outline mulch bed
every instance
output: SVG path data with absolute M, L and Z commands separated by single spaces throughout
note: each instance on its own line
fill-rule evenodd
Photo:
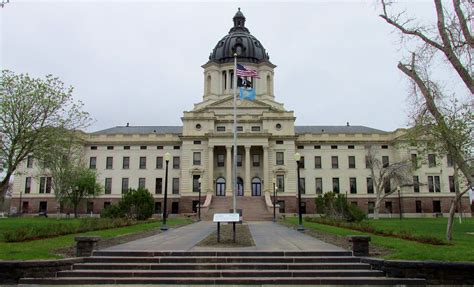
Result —
M 233 243 L 233 239 L 232 224 L 222 225 L 221 224 L 220 240 L 219 244 L 217 241 L 217 230 L 212 233 L 207 237 L 198 243 L 196 246 L 203 247 L 230 248 L 235 247 L 250 247 L 255 246 L 254 241 L 247 224 L 236 224 L 236 241 L 237 242 Z
M 314 230 L 309 228 L 304 231 L 305 234 L 320 240 L 337 246 L 347 250 L 352 250 L 352 245 L 347 241 L 346 237 L 337 235 Z M 393 253 L 393 250 L 383 247 L 373 245 L 375 244 L 370 244 L 369 252 L 370 252 L 369 256 L 374 257 L 383 257 L 392 253 Z M 282 222 L 278 222 L 281 224 L 290 228 L 295 229 L 297 228 L 293 225 L 288 223 Z

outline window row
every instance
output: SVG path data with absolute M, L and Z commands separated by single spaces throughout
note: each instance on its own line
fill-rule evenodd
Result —
M 435 167 L 438 165 L 437 158 L 436 154 L 428 154 L 427 159 L 428 163 L 428 167 L 431 168 Z M 415 169 L 420 167 L 419 159 L 417 154 L 411 154 L 411 157 L 412 167 L 415 168 Z M 453 167 L 453 161 L 451 156 L 447 155 L 446 160 L 446 165 L 449 167 Z
M 164 182 L 163 178 L 155 178 L 154 185 L 154 194 L 162 194 L 164 190 Z M 179 194 L 179 190 L 180 186 L 179 182 L 179 178 L 171 178 L 171 194 Z M 104 194 L 112 194 L 113 182 L 112 178 L 105 178 L 104 189 Z M 129 178 L 121 178 L 121 193 L 124 194 L 131 188 L 129 185 Z M 146 178 L 138 178 L 138 184 L 137 188 L 146 188 L 147 183 L 146 182 Z M 151 191 L 151 189 L 148 190 Z
M 216 126 L 216 131 L 219 132 L 225 132 L 226 130 L 226 126 Z M 251 126 L 251 131 L 254 132 L 260 132 L 261 130 L 260 126 Z M 237 126 L 236 128 L 237 132 L 243 132 L 243 126 Z
M 162 156 L 157 156 L 155 160 L 155 169 L 163 169 L 164 164 L 164 160 Z M 147 157 L 143 156 L 144 157 L 139 157 L 138 166 L 139 169 L 147 169 Z M 125 155 L 122 159 L 122 169 L 130 169 L 130 157 Z M 180 169 L 180 157 L 175 155 L 172 159 L 172 169 Z M 105 169 L 113 169 L 114 161 L 114 157 L 106 157 Z M 89 168 L 93 169 L 97 169 L 97 157 L 90 157 L 89 162 Z M 200 159 L 201 161 L 200 152 L 199 155 L 194 157 L 196 164 L 199 163 L 200 166 Z
M 320 156 L 314 156 L 314 169 L 323 169 L 322 157 Z M 331 156 L 331 169 L 337 169 L 340 167 L 339 162 L 339 156 Z M 276 165 L 284 165 L 284 152 L 276 152 Z M 348 156 L 348 169 L 356 169 L 356 156 Z M 382 167 L 388 167 L 390 163 L 389 156 L 382 156 Z M 301 156 L 299 163 L 299 168 L 305 168 L 305 157 Z M 370 168 L 372 164 L 370 159 L 367 155 L 365 158 L 365 167 Z
M 114 150 L 115 146 L 111 145 L 105 147 L 107 148 L 105 149 L 110 150 Z M 147 150 L 149 146 L 143 145 L 141 147 L 140 145 L 140 150 Z M 123 146 L 123 150 L 130 150 L 131 148 L 131 146 L 127 145 L 125 146 Z M 90 146 L 90 149 L 93 150 L 98 150 L 98 146 L 92 145 L 94 146 Z M 165 149 L 164 148 L 164 146 L 156 146 L 156 149 L 161 150 Z M 173 146 L 173 149 L 176 150 L 180 150 L 181 147 L 179 146 Z

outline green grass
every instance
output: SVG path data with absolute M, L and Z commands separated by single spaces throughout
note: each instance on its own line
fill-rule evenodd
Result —
M 386 259 L 425 260 L 458 261 L 474 262 L 474 235 L 467 234 L 474 231 L 474 218 L 468 218 L 463 220 L 462 224 L 456 219 L 453 230 L 453 238 L 452 245 L 446 245 L 440 246 L 415 242 L 396 238 L 377 236 L 372 234 L 341 228 L 316 223 L 308 222 L 304 223 L 305 227 L 324 232 L 342 236 L 353 235 L 367 235 L 371 236 L 371 243 L 383 247 L 392 249 L 394 252 L 384 257 Z M 404 219 L 400 221 L 399 219 L 391 219 L 369 220 L 369 224 L 373 225 L 379 228 L 385 228 L 397 231 L 404 230 L 421 235 L 430 235 L 444 240 L 445 231 L 447 222 L 447 218 L 431 218 L 429 219 Z M 297 224 L 297 218 L 292 217 L 285 220 L 285 221 L 292 224 Z
M 15 243 L 0 242 L 0 260 L 20 260 L 43 259 L 50 259 L 61 258 L 61 256 L 53 253 L 55 249 L 74 246 L 75 243 L 74 238 L 80 234 L 71 234 L 47 239 L 37 240 Z M 80 235 L 100 236 L 104 239 L 110 238 L 122 235 L 148 231 L 161 227 L 161 221 L 154 221 L 149 223 L 143 223 L 125 227 L 82 233 Z M 9 228 L 15 228 L 21 225 L 34 224 L 42 224 L 47 225 L 49 220 L 50 223 L 58 220 L 47 218 L 11 218 L 0 220 L 0 231 Z M 174 218 L 167 221 L 167 225 L 172 226 L 190 223 L 191 219 Z M 74 219 L 61 219 L 66 220 L 72 224 L 78 224 L 78 220 Z

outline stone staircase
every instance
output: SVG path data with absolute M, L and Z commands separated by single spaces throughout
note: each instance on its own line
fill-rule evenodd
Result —
M 265 284 L 290 285 L 425 285 L 424 279 L 387 278 L 382 271 L 372 270 L 369 264 L 360 263 L 360 258 L 351 256 L 351 252 L 343 251 L 200 251 L 193 252 L 167 251 L 155 252 L 151 251 L 95 251 L 92 257 L 84 257 L 84 262 L 73 265 L 72 270 L 58 272 L 56 278 L 21 278 L 19 284 L 52 285 L 115 284 L 156 284 L 167 285 L 171 284 L 202 285 L 225 284 L 247 284 L 260 285 Z
M 236 197 L 236 203 L 237 209 L 242 209 L 242 216 L 243 221 L 268 221 L 272 220 L 273 216 L 267 209 L 264 196 L 246 197 L 238 196 L 240 197 Z M 215 213 L 228 213 L 232 208 L 233 201 L 232 197 L 220 197 L 214 196 L 207 212 L 203 219 L 206 220 L 212 220 Z

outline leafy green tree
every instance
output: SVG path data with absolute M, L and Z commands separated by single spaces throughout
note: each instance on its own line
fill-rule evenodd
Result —
M 61 138 L 61 132 L 75 130 L 86 126 L 90 120 L 89 115 L 82 110 L 82 104 L 73 100 L 72 95 L 73 87 L 66 88 L 59 79 L 49 75 L 43 79 L 31 77 L 27 74 L 16 74 L 7 70 L 2 70 L 0 81 L 0 201 L 2 203 L 12 176 L 19 166 L 26 158 L 40 150 L 45 150 L 53 139 Z
M 147 189 L 140 188 L 136 190 L 131 189 L 124 195 L 122 199 L 119 203 L 119 206 L 123 213 L 129 218 L 140 220 L 145 220 L 151 217 L 153 213 L 154 207 L 154 201 L 153 197 Z
M 398 63 L 398 68 L 410 81 L 413 86 L 411 91 L 414 109 L 412 113 L 413 125 L 416 131 L 423 132 L 428 139 L 441 145 L 432 145 L 441 149 L 443 153 L 450 156 L 455 165 L 455 176 L 458 170 L 464 178 L 465 186 L 452 202 L 450 216 L 447 227 L 446 240 L 452 240 L 452 219 L 454 215 L 454 208 L 459 202 L 461 198 L 469 189 L 474 188 L 474 184 L 472 176 L 474 172 L 473 155 L 473 122 L 472 95 L 474 91 L 472 56 L 474 49 L 474 38 L 471 25 L 474 15 L 472 7 L 472 1 L 453 0 L 451 5 L 440 0 L 434 0 L 434 10 L 436 17 L 436 23 L 422 24 L 420 20 L 404 11 L 393 12 L 393 1 L 381 0 L 382 10 L 381 18 L 400 32 L 401 40 L 409 40 L 409 45 L 405 45 L 403 49 L 408 49 L 406 58 Z M 457 76 L 457 80 L 448 85 L 439 76 L 438 70 L 445 64 L 445 70 Z M 460 100 L 461 104 L 449 100 L 453 94 Z
M 78 207 L 80 203 L 89 198 L 93 198 L 101 193 L 102 187 L 98 184 L 97 180 L 97 176 L 98 176 L 96 171 L 82 166 L 70 168 L 71 184 L 71 188 L 65 189 L 63 196 L 63 201 L 72 205 L 74 211 L 74 215 L 77 219 L 77 213 Z

